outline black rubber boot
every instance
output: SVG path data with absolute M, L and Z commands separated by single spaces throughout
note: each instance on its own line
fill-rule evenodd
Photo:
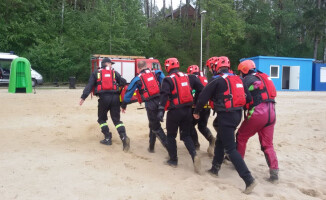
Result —
M 273 183 L 277 183 L 279 179 L 278 174 L 279 170 L 277 169 L 270 169 L 270 178 L 267 180 Z
M 178 163 L 178 159 L 177 158 L 171 159 L 170 157 L 170 159 L 166 161 L 166 164 L 172 167 L 177 167 Z
M 123 144 L 123 150 L 124 152 L 128 152 L 130 148 L 130 140 L 128 136 L 127 136 L 125 132 L 121 132 L 123 133 L 119 133 L 121 139 Z
M 152 130 L 150 130 L 149 137 L 149 146 L 148 150 L 150 153 L 154 153 L 155 144 L 156 140 L 156 137 L 155 132 L 154 134 Z
M 257 185 L 257 181 L 253 178 L 252 179 L 250 182 L 246 183 L 246 187 L 244 191 L 243 192 L 243 193 L 248 194 L 250 194 L 253 190 L 256 185 Z
M 194 170 L 196 173 L 201 174 L 201 160 L 199 156 L 197 155 L 195 155 L 193 160 Z
M 167 137 L 162 128 L 161 128 L 157 130 L 153 130 L 153 132 L 156 136 L 160 142 L 161 142 L 165 149 L 166 147 L 167 149 Z
M 214 156 L 214 151 L 216 138 L 214 137 L 210 131 L 208 132 L 210 133 L 208 137 L 209 138 L 207 138 L 209 142 L 209 147 L 208 145 L 207 151 L 209 156 L 212 157 Z
M 214 176 L 218 176 L 218 173 L 220 169 L 221 165 L 219 164 L 213 164 L 211 168 L 211 170 L 210 168 L 207 172 L 210 174 Z
M 105 136 L 105 138 L 99 142 L 102 144 L 107 145 L 112 145 L 112 133 L 110 132 L 106 134 L 104 134 Z

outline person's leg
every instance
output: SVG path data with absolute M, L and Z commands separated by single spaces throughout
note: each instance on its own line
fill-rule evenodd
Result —
M 255 110 L 249 119 L 245 119 L 238 130 L 238 133 L 236 134 L 237 150 L 240 154 L 243 159 L 245 154 L 246 149 L 246 145 L 248 141 L 249 138 L 253 136 L 257 132 L 266 124 L 268 119 L 267 119 L 265 114 L 264 113 L 264 109 L 261 108 L 263 107 L 259 105 L 255 107 Z
M 113 144 L 112 143 L 112 135 L 109 129 L 107 122 L 108 103 L 105 98 L 99 98 L 98 101 L 98 120 L 97 120 L 100 126 L 101 130 L 101 131 L 104 135 L 105 138 L 99 142 L 102 144 L 109 145 Z
M 241 120 L 241 111 L 237 111 L 235 112 L 219 112 L 218 115 L 218 137 L 217 141 L 219 141 L 220 140 L 223 146 L 231 161 L 239 175 L 244 181 L 246 184 L 246 188 L 247 192 L 252 190 L 252 184 L 254 184 L 255 186 L 254 180 L 246 164 L 239 153 L 236 149 L 236 145 L 234 136 L 234 132 Z M 220 153 L 218 158 L 215 162 L 220 165 L 223 160 L 224 150 L 223 153 Z
M 200 148 L 200 144 L 198 139 L 198 135 L 197 131 L 195 127 L 198 123 L 199 120 L 194 118 L 193 117 L 192 115 L 191 118 L 192 116 L 192 121 L 190 129 L 190 135 L 196 148 L 196 150 L 199 150 Z M 192 108 L 192 113 L 194 110 L 194 108 Z
M 110 106 L 110 115 L 112 120 L 123 143 L 123 150 L 126 152 L 128 152 L 130 147 L 130 140 L 126 133 L 126 130 L 124 125 L 122 121 L 120 121 L 120 108 L 119 95 L 115 94 L 113 95 L 112 96 L 112 102 Z
M 275 127 L 276 118 L 274 109 L 273 104 L 270 104 L 269 112 L 269 116 L 271 123 L 264 127 L 258 132 L 259 138 L 261 145 L 261 149 L 264 153 L 267 163 L 270 169 L 270 181 L 274 181 L 278 180 L 278 172 L 279 168 L 278 165 L 278 161 L 275 150 L 274 149 L 273 145 L 274 125 Z
M 196 173 L 200 173 L 201 167 L 201 162 L 199 156 L 197 155 L 195 146 L 192 139 L 190 135 L 190 131 L 192 126 L 192 111 L 190 107 L 183 107 L 185 108 L 180 108 L 180 113 L 182 113 L 180 117 L 181 118 L 180 125 L 180 135 L 181 139 L 184 143 L 189 153 L 190 154 L 194 164 L 194 169 Z
M 152 134 L 152 144 L 150 141 L 150 146 L 153 146 L 153 149 L 154 151 L 154 147 L 156 138 L 156 136 L 165 148 L 166 148 L 166 143 L 167 139 L 165 134 L 162 128 L 161 127 L 160 121 L 157 118 L 158 110 L 157 108 L 153 109 L 146 108 L 147 112 L 147 114 L 149 122 L 149 126 L 151 130 Z
M 170 159 L 166 163 L 172 166 L 177 166 L 178 162 L 177 151 L 176 138 L 178 129 L 179 119 L 178 115 L 179 115 L 178 111 L 179 110 L 175 109 L 167 112 L 166 122 L 167 136 L 167 148 L 169 155 Z
M 208 170 L 209 173 L 213 175 L 217 176 L 224 158 L 224 150 L 221 138 L 220 139 L 218 124 L 218 115 L 213 122 L 213 126 L 217 134 L 216 137 L 214 152 L 214 156 L 212 162 L 212 166 L 210 170 Z
M 210 157 L 214 155 L 215 139 L 215 138 L 208 127 L 207 128 L 208 121 L 210 114 L 210 109 L 203 109 L 200 113 L 200 117 L 198 123 L 198 128 L 201 133 L 209 142 L 209 146 L 207 150 L 207 151 Z

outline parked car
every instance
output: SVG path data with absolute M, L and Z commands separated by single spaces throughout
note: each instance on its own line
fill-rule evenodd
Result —
M 2 67 L 0 65 L 0 84 L 9 84 L 10 70 Z M 42 75 L 38 73 L 38 72 L 31 68 L 31 72 L 32 84 L 33 87 L 37 85 L 39 85 L 43 84 L 43 79 Z

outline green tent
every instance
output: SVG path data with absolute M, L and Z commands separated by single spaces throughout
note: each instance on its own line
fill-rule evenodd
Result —
M 27 59 L 22 57 L 17 57 L 19 58 L 14 59 L 11 64 L 10 75 L 9 85 L 8 92 L 11 93 L 32 93 L 31 71 L 30 63 Z

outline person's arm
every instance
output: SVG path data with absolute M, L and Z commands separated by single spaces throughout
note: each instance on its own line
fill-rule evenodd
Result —
M 134 93 L 137 88 L 140 89 L 141 87 L 140 79 L 137 75 L 136 77 L 134 77 L 132 81 L 130 83 L 125 94 L 123 101 L 121 104 L 121 108 L 125 110 L 127 106 L 127 105 L 130 101 L 133 96 Z
M 162 82 L 165 77 L 164 73 L 160 70 L 155 70 L 155 74 L 157 78 L 157 80 L 158 80 L 161 85 L 162 83 Z
M 189 77 L 189 79 L 190 85 L 193 90 L 195 90 L 194 103 L 198 102 L 197 101 L 197 99 L 199 95 L 204 87 L 199 78 L 196 77 L 198 76 L 192 75 L 187 76 Z
M 244 89 L 246 96 L 246 103 L 250 103 L 252 101 L 252 97 L 250 92 L 246 84 L 242 84 L 244 85 Z
M 96 84 L 97 78 L 96 77 L 97 71 L 96 71 L 92 73 L 88 81 L 88 83 L 85 87 L 83 91 L 83 94 L 81 95 L 81 99 L 79 104 L 82 105 L 85 100 L 92 91 L 93 87 L 97 85 Z
M 119 85 L 119 86 L 123 86 L 127 84 L 127 82 L 117 71 L 113 71 L 115 72 L 115 78 L 117 82 Z
M 163 122 L 164 112 L 165 106 L 168 100 L 168 98 L 172 91 L 174 86 L 171 78 L 169 77 L 165 77 L 162 82 L 160 94 L 160 102 L 159 102 L 157 118 L 162 122 Z
M 196 107 L 194 111 L 194 114 L 198 114 L 202 109 L 204 106 L 208 101 L 214 94 L 216 89 L 217 81 L 219 78 L 216 78 L 208 83 L 203 89 L 199 95 L 198 99 L 197 100 Z

